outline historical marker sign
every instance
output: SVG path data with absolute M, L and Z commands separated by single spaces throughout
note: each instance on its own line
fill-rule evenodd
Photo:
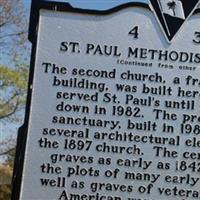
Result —
M 94 11 L 74 9 L 65 4 L 44 2 L 37 7 L 39 18 L 33 24 L 38 22 L 38 29 L 32 27 L 38 37 L 35 43 L 34 70 L 33 81 L 29 82 L 32 93 L 29 116 L 27 138 L 20 193 L 20 200 L 123 200 L 147 199 L 151 200 L 200 199 L 200 15 L 197 7 L 199 0 L 187 5 L 186 1 L 159 1 L 160 11 L 151 0 L 150 6 L 139 3 L 131 3 L 123 5 L 108 11 Z M 176 5 L 172 9 L 172 2 Z

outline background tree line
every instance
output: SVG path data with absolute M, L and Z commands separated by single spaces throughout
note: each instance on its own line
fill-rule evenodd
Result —
M 11 192 L 11 182 L 12 176 L 16 142 L 17 130 L 17 126 L 23 123 L 23 119 L 26 95 L 28 74 L 28 69 L 30 53 L 30 49 L 29 44 L 27 40 L 28 20 L 28 11 L 24 8 L 22 0 L 0 0 L 0 200 L 9 200 Z

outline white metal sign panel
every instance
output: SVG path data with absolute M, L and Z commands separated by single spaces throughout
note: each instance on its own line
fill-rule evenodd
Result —
M 170 44 L 166 40 L 152 12 L 142 7 L 128 7 L 108 15 L 96 15 L 67 12 L 41 10 L 40 14 L 33 88 L 32 99 L 21 192 L 20 200 L 130 200 L 141 199 L 156 200 L 163 199 L 167 200 L 200 199 L 200 93 L 200 44 L 199 36 L 200 18 L 199 14 L 193 15 L 186 23 Z

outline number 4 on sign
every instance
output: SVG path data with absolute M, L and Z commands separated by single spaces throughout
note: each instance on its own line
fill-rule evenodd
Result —
M 140 27 L 136 26 L 134 28 L 129 31 L 128 35 L 133 36 L 134 39 L 138 39 L 139 37 L 138 38 L 139 34 L 139 28 Z

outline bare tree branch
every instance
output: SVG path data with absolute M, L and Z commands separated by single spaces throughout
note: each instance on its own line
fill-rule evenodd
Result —
M 8 37 L 19 36 L 27 33 L 27 31 L 22 31 L 20 32 L 19 32 L 8 34 L 1 36 L 0 35 L 0 39 L 2 39 Z
M 15 150 L 15 147 L 11 148 L 3 152 L 0 152 L 0 156 L 4 156 Z

